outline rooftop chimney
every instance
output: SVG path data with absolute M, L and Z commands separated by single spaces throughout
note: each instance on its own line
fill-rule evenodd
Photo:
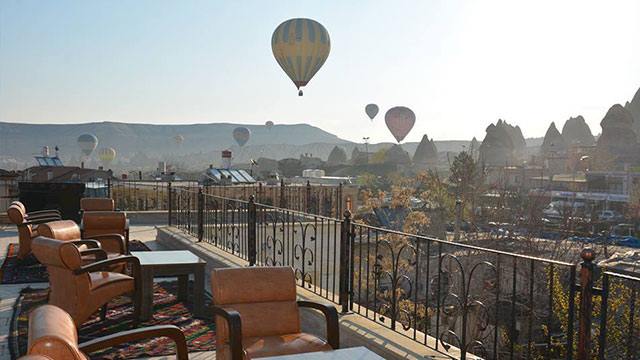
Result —
M 226 169 L 230 169 L 231 165 L 232 153 L 230 150 L 223 150 L 222 153 L 222 168 Z

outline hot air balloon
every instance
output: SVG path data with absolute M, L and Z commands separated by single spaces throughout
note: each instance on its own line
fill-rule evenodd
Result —
M 83 134 L 78 137 L 77 141 L 83 155 L 87 157 L 91 155 L 91 154 L 95 149 L 98 143 L 98 140 L 96 136 L 92 134 Z
M 390 131 L 397 141 L 399 143 L 406 137 L 413 127 L 415 123 L 416 118 L 414 113 L 411 109 L 401 106 L 397 106 L 399 107 L 394 107 L 388 110 L 385 115 L 385 120 L 386 124 Z
M 270 129 L 274 126 L 274 122 L 272 121 L 266 121 L 265 123 L 265 127 L 266 126 L 268 130 L 272 130 Z
M 247 143 L 249 139 L 251 134 L 249 129 L 245 127 L 238 127 L 233 130 L 233 137 L 238 144 L 238 145 L 242 147 L 243 146 Z
M 116 151 L 112 148 L 108 147 L 110 148 L 101 148 L 98 152 L 98 157 L 100 160 L 104 165 L 108 165 L 115 159 L 116 155 Z
M 372 120 L 374 119 L 377 114 L 378 114 L 379 110 L 378 106 L 375 104 L 369 104 L 365 106 L 365 111 L 368 117 Z
M 311 19 L 298 18 L 288 20 L 280 24 L 275 30 L 272 36 L 272 50 L 277 62 L 299 90 L 299 96 L 303 95 L 301 87 L 306 86 L 311 79 L 318 71 L 322 66 L 328 57 L 330 50 L 330 39 L 327 30 L 319 23 Z
M 182 144 L 184 140 L 184 136 L 177 134 L 179 135 L 175 135 L 173 138 L 177 145 L 181 145 Z

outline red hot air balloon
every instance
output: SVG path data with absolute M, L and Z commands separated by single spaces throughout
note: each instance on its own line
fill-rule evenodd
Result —
M 404 138 L 405 138 L 414 126 L 416 117 L 413 111 L 407 107 L 397 106 L 388 110 L 385 115 L 385 122 L 388 128 L 399 144 Z

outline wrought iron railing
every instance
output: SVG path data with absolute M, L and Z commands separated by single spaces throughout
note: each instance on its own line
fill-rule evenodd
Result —
M 342 210 L 347 206 L 347 202 L 344 198 L 342 185 L 313 185 L 309 183 L 305 185 L 289 184 L 282 182 L 278 185 L 264 185 L 260 183 L 255 184 L 222 186 L 218 185 L 207 185 L 202 187 L 205 194 L 217 197 L 247 201 L 253 195 L 257 203 L 318 215 L 338 218 L 342 217 Z M 185 188 L 196 192 L 199 187 L 198 182 L 190 180 L 169 182 L 157 180 L 111 180 L 107 183 L 109 196 L 114 199 L 117 208 L 121 210 L 134 211 L 168 210 L 168 193 L 170 188 Z
M 110 180 L 108 183 L 108 192 L 110 196 L 114 201 L 117 209 L 125 211 L 140 211 L 163 210 L 168 210 L 168 194 L 171 187 L 192 189 L 197 191 L 198 185 L 198 181 L 177 181 L 171 182 L 155 180 Z
M 472 354 L 486 358 L 543 359 L 638 358 L 638 291 L 640 284 L 638 277 L 607 269 L 603 271 L 593 264 L 594 251 L 582 251 L 582 265 L 500 251 L 390 230 L 352 222 L 348 211 L 339 219 L 258 203 L 253 196 L 243 200 L 209 194 L 204 190 L 172 187 L 168 196 L 169 223 L 212 245 L 248 261 L 250 265 L 272 266 L 281 265 L 294 267 L 299 285 L 340 305 L 342 313 L 353 312 L 440 352 L 461 358 Z
M 264 185 L 260 183 L 245 185 L 222 186 L 218 185 L 208 185 L 204 187 L 204 192 L 209 195 L 217 196 L 248 201 L 250 196 L 254 196 L 255 202 L 266 205 L 303 212 L 310 214 L 339 218 L 342 216 L 342 212 L 346 205 L 346 201 L 344 195 L 344 189 L 342 185 L 332 185 L 310 184 L 308 181 L 306 185 L 298 184 L 286 184 L 282 182 L 278 185 Z
M 486 358 L 565 358 L 572 347 L 575 317 L 573 302 L 560 303 L 562 298 L 574 299 L 576 268 L 574 264 L 526 256 L 456 243 L 359 224 L 352 224 L 351 237 L 351 310 L 421 343 L 446 353 L 452 344 L 458 348 L 462 358 L 471 353 Z

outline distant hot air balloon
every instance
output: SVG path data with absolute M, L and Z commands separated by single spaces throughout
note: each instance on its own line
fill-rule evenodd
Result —
M 87 157 L 91 155 L 91 154 L 95 149 L 98 143 L 98 140 L 96 136 L 92 134 L 83 134 L 78 137 L 77 141 L 83 155 Z
M 177 145 L 181 145 L 182 144 L 184 140 L 184 137 L 185 136 L 177 134 L 179 135 L 175 135 L 173 138 Z
M 100 160 L 104 165 L 108 165 L 114 160 L 116 156 L 116 150 L 110 147 L 108 148 L 101 148 L 98 152 L 98 157 Z
M 318 71 L 322 66 L 328 57 L 330 50 L 330 39 L 327 30 L 319 23 L 311 19 L 299 18 L 288 20 L 280 24 L 275 30 L 272 36 L 272 50 L 277 62 L 299 90 L 299 96 L 303 95 L 301 87 L 306 86 L 311 79 Z
M 265 127 L 266 126 L 268 130 L 272 130 L 270 129 L 274 126 L 274 122 L 272 121 L 266 121 L 265 123 Z
M 365 106 L 365 111 L 368 116 L 372 121 L 378 113 L 379 111 L 379 110 L 378 106 L 375 104 L 369 104 Z
M 238 145 L 242 147 L 243 146 L 247 143 L 249 139 L 251 134 L 249 129 L 245 127 L 238 127 L 233 130 L 233 137 L 238 144 Z
M 399 143 L 406 137 L 413 127 L 415 123 L 416 118 L 414 113 L 411 109 L 401 106 L 397 106 L 399 107 L 394 107 L 388 110 L 385 116 L 385 120 L 386 124 L 390 131 L 397 141 Z

